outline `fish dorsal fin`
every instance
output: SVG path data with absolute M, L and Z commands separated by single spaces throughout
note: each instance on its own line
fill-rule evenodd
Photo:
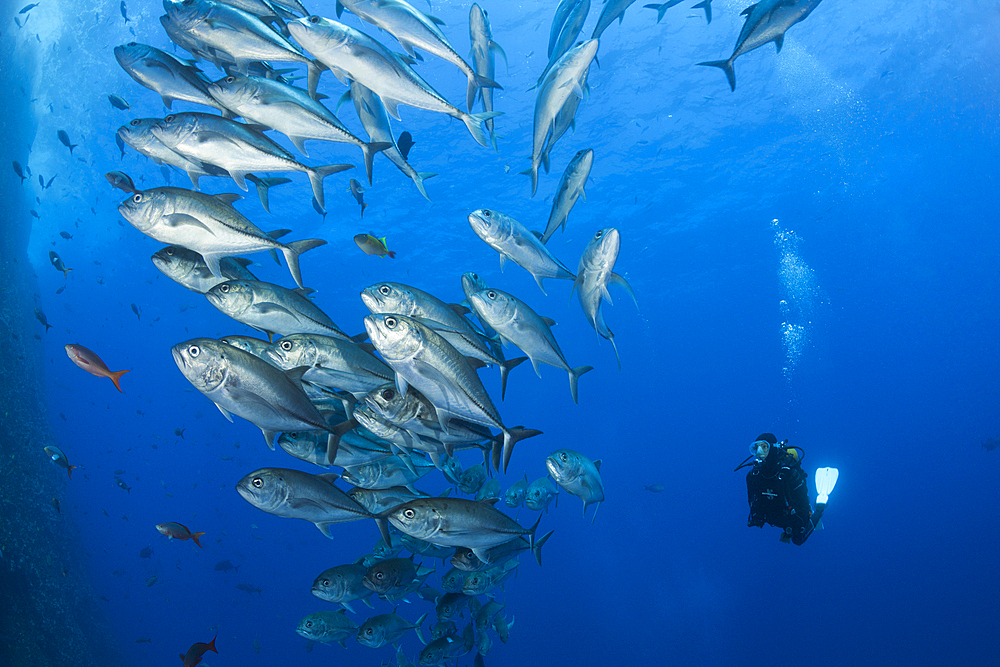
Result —
M 253 260 L 247 258 L 239 257 L 230 257 L 230 259 L 241 266 L 245 268 L 250 266 L 254 264 Z
M 476 502 L 482 503 L 489 506 L 493 506 L 498 502 L 499 498 L 487 498 L 489 497 L 480 499 Z
M 540 316 L 540 318 L 548 327 L 556 326 L 557 322 L 554 320 L 550 318 L 542 316 Z
M 328 473 L 323 473 L 315 475 L 315 477 L 324 481 L 332 485 L 341 477 L 338 473 L 330 472 Z
M 286 371 L 285 370 L 285 375 L 291 380 L 297 384 L 302 382 L 302 377 L 304 373 L 311 369 L 309 366 L 299 366 Z
M 471 313 L 471 309 L 460 304 L 452 303 L 448 306 L 457 314 L 460 315 L 465 315 Z
M 488 364 L 480 359 L 475 358 L 471 357 L 464 357 L 469 364 L 474 370 L 478 370 L 484 367 L 488 366 Z
M 308 297 L 308 296 L 316 291 L 315 289 L 306 287 L 300 287 L 302 288 L 297 288 L 292 291 L 304 297 Z
M 221 193 L 219 194 L 213 195 L 213 197 L 224 204 L 231 205 L 235 202 L 243 199 L 243 196 L 233 193 Z
M 757 5 L 757 3 L 756 3 L 749 6 L 740 13 L 740 16 L 749 16 Z
M 531 232 L 537 239 L 541 240 L 543 238 L 543 234 L 544 233 L 533 230 L 531 230 Z
M 273 239 L 278 239 L 292 232 L 288 229 L 277 229 L 273 230 L 264 232 L 265 235 Z
M 602 459 L 598 459 L 593 461 L 595 467 L 599 472 L 602 463 Z

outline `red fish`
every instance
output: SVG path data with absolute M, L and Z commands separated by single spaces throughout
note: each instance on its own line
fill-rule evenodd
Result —
M 207 533 L 204 532 L 193 533 L 185 526 L 175 522 L 166 522 L 157 525 L 156 527 L 159 532 L 171 539 L 185 540 L 192 539 L 201 549 L 199 538 Z
M 195 642 L 188 650 L 186 654 L 179 655 L 183 662 L 183 667 L 194 667 L 201 662 L 203 654 L 209 650 L 218 653 L 215 647 L 215 643 L 216 635 L 210 643 Z
M 94 352 L 83 346 L 78 344 L 68 344 L 64 346 L 68 356 L 77 366 L 97 377 L 107 377 L 113 382 L 118 391 L 123 393 L 119 383 L 119 378 L 130 370 L 110 371 L 106 364 Z

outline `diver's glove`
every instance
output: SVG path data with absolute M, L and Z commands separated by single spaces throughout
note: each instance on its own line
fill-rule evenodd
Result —
M 748 527 L 760 527 L 762 528 L 765 524 L 765 519 L 763 515 L 751 513 L 748 519 L 747 523 Z

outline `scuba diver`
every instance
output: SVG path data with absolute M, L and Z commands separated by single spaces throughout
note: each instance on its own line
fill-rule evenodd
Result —
M 762 433 L 750 446 L 751 456 L 734 470 L 753 465 L 746 477 L 749 507 L 748 527 L 763 527 L 765 523 L 782 528 L 781 541 L 802 545 L 816 528 L 821 527 L 821 519 L 827 504 L 829 494 L 835 486 L 839 473 L 836 468 L 821 468 L 816 471 L 816 486 L 818 495 L 815 506 L 815 512 L 811 511 L 806 482 L 807 474 L 800 465 L 805 451 L 798 447 L 786 447 L 787 440 L 779 443 L 772 433 Z

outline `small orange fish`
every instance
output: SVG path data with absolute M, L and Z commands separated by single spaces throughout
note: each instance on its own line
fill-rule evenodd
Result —
M 183 667 L 194 667 L 201 662 L 203 654 L 209 650 L 218 653 L 215 647 L 216 636 L 208 643 L 195 642 L 188 650 L 186 654 L 179 655 L 183 662 Z
M 78 344 L 66 344 L 65 349 L 68 357 L 79 367 L 97 377 L 107 377 L 113 382 L 118 391 L 123 393 L 119 383 L 119 378 L 130 370 L 110 371 L 106 364 L 94 352 L 83 346 Z
M 388 256 L 394 259 L 396 256 L 396 252 L 388 250 L 385 237 L 378 238 L 373 234 L 359 234 L 354 237 L 354 240 L 360 249 L 368 255 L 374 255 L 382 257 Z
M 207 533 L 204 532 L 192 533 L 188 528 L 181 524 L 174 522 L 167 522 L 156 525 L 156 527 L 159 532 L 171 539 L 185 540 L 192 539 L 201 549 L 199 538 Z

